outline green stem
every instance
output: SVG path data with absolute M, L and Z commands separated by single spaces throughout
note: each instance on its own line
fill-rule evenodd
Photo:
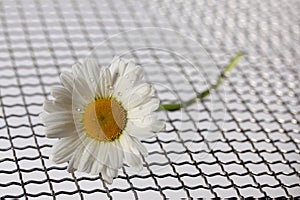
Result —
M 212 85 L 206 90 L 202 92 L 197 94 L 197 96 L 187 101 L 180 103 L 162 104 L 160 106 L 157 111 L 165 110 L 168 111 L 174 111 L 178 110 L 182 108 L 185 108 L 197 102 L 197 99 L 203 99 L 211 94 L 212 91 L 218 89 L 221 84 L 223 83 L 226 78 L 226 76 L 237 64 L 242 57 L 242 53 L 238 53 L 225 68 L 224 70 L 219 76 L 216 83 Z

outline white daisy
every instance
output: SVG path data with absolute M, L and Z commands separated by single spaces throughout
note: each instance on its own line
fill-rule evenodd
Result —
M 142 68 L 132 62 L 126 63 L 116 56 L 108 68 L 101 69 L 93 58 L 86 58 L 82 64 L 78 63 L 73 66 L 72 73 L 64 72 L 60 76 L 63 87 L 55 87 L 50 91 L 55 100 L 46 100 L 44 104 L 44 112 L 41 113 L 41 117 L 46 129 L 46 136 L 49 138 L 61 138 L 53 147 L 52 150 L 51 160 L 58 164 L 68 162 L 68 171 L 72 172 L 76 170 L 92 174 L 101 174 L 105 181 L 112 183 L 113 178 L 117 176 L 118 171 L 123 165 L 124 160 L 130 166 L 137 170 L 142 169 L 142 157 L 147 155 L 146 149 L 140 140 L 146 138 L 153 137 L 155 132 L 162 130 L 164 128 L 164 124 L 156 118 L 153 112 L 159 107 L 160 102 L 158 98 L 154 96 L 154 89 L 150 84 L 143 81 L 143 72 Z

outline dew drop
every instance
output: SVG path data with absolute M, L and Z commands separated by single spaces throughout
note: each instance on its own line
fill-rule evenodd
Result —
M 133 85 L 134 81 L 135 80 L 130 80 L 130 84 L 131 82 Z
M 91 80 L 89 81 L 94 82 L 94 79 L 92 78 L 89 79 Z
M 111 85 L 107 85 L 109 86 L 107 87 L 109 90 L 113 90 L 115 88 Z
M 116 93 L 119 95 L 117 96 L 122 96 L 122 93 L 120 92 Z
M 77 108 L 76 111 L 80 112 L 81 110 L 81 108 Z

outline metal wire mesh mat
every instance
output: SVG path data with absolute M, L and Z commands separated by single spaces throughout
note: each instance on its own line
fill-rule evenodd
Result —
M 114 198 L 131 199 L 135 198 L 146 199 L 209 197 L 295 197 L 300 195 L 300 149 L 300 108 L 299 31 L 299 1 L 258 1 L 231 0 L 227 1 L 132 1 L 78 1 L 40 1 L 36 0 L 16 1 L 0 1 L 0 196 L 4 199 L 18 198 L 65 199 L 110 199 Z M 220 89 L 196 105 L 177 112 L 161 112 L 159 116 L 167 122 L 166 130 L 157 134 L 156 138 L 143 141 L 149 151 L 149 156 L 143 159 L 145 169 L 139 174 L 133 174 L 125 165 L 111 186 L 106 184 L 100 176 L 93 176 L 77 172 L 70 174 L 66 171 L 67 164 L 56 165 L 49 161 L 50 150 L 55 140 L 46 138 L 44 128 L 38 116 L 42 109 L 42 103 L 49 95 L 50 87 L 59 85 L 59 75 L 61 71 L 70 71 L 72 64 L 88 55 L 101 41 L 106 41 L 100 48 L 99 55 L 104 66 L 108 65 L 112 57 L 121 53 L 128 59 L 132 59 L 144 66 L 147 79 L 156 83 L 157 94 L 164 103 L 193 96 L 195 91 L 200 91 L 215 81 L 220 71 L 237 52 L 242 51 L 246 55 Z M 192 38 L 207 51 L 212 61 L 207 60 L 192 43 L 181 41 L 169 34 L 172 29 L 188 38 Z M 150 27 L 159 27 L 160 31 L 152 33 Z M 190 65 L 197 66 L 198 75 Z M 152 44 L 157 44 L 158 48 L 150 48 Z

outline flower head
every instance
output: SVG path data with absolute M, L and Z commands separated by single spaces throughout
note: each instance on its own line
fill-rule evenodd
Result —
M 143 80 L 143 72 L 142 68 L 132 62 L 126 63 L 121 58 L 115 57 L 109 67 L 101 69 L 93 58 L 86 58 L 82 64 L 78 63 L 73 66 L 72 73 L 64 72 L 60 76 L 63 87 L 55 87 L 50 91 L 55 100 L 46 100 L 44 104 L 44 112 L 41 113 L 41 117 L 46 129 L 46 136 L 49 138 L 61 138 L 53 147 L 50 159 L 56 163 L 60 163 L 69 162 L 67 171 L 72 172 L 76 170 L 93 174 L 101 174 L 104 180 L 111 184 L 114 177 L 116 177 L 119 169 L 123 166 L 124 161 L 130 166 L 139 171 L 142 167 L 142 156 L 147 156 L 147 150 L 139 140 L 155 136 L 154 132 L 163 130 L 164 124 L 152 113 L 159 108 L 159 99 L 155 97 L 153 87 L 148 83 Z

